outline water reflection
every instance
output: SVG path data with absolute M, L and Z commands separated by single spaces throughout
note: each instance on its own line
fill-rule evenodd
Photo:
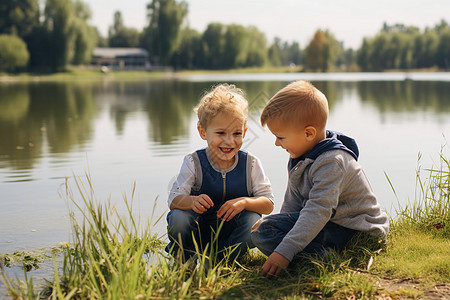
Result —
M 68 222 L 63 216 L 67 209 L 56 192 L 65 177 L 91 170 L 98 195 L 121 194 L 133 182 L 137 181 L 144 213 L 152 210 L 152 200 L 160 196 L 157 215 L 162 215 L 167 208 L 165 204 L 168 184 L 177 173 L 183 156 L 203 144 L 195 130 L 196 119 L 193 109 L 202 95 L 214 85 L 223 82 L 234 83 L 246 93 L 250 108 L 249 127 L 244 145 L 261 159 L 273 185 L 279 205 L 283 196 L 286 178 L 285 165 L 287 159 L 282 151 L 273 146 L 273 136 L 259 125 L 260 111 L 269 99 L 292 79 L 253 80 L 247 75 L 248 80 L 228 81 L 224 76 L 219 83 L 212 78 L 201 81 L 167 80 L 130 82 L 100 81 L 94 82 L 0 83 L 0 204 L 0 252 L 4 249 L 14 250 L 17 245 L 28 245 L 33 241 L 38 241 L 42 247 L 63 239 L 66 231 L 62 229 Z M 330 81 L 311 77 L 312 82 L 328 96 L 330 108 L 330 124 L 355 137 L 364 153 L 361 160 L 379 198 L 387 208 L 395 200 L 384 173 L 388 173 L 401 199 L 407 199 L 401 194 L 415 191 L 408 180 L 414 181 L 417 152 L 432 153 L 439 150 L 442 133 L 449 132 L 450 98 L 450 82 L 397 80 L 390 80 L 369 81 L 342 80 Z M 30 226 L 34 228 L 39 224 L 40 230 L 30 233 Z M 406 116 L 398 122 L 398 116 Z
M 2 161 L 7 161 L 10 168 L 17 169 L 30 169 L 41 156 L 44 149 L 51 153 L 67 152 L 91 138 L 92 124 L 96 109 L 93 99 L 92 86 L 84 84 L 71 84 L 67 83 L 53 84 L 14 84 L 0 85 L 0 140 L 0 156 Z
M 436 114 L 446 113 L 450 111 L 450 99 L 448 96 L 450 93 L 450 85 L 448 82 L 432 81 L 387 81 L 385 82 L 362 82 L 358 83 L 357 88 L 358 93 L 362 102 L 370 103 L 372 106 L 377 107 L 380 112 L 404 112 L 431 111 Z
M 187 84 L 186 82 L 174 81 L 166 81 L 155 85 L 151 85 L 147 95 L 145 105 L 150 124 L 149 135 L 151 140 L 159 144 L 168 145 L 181 138 L 189 136 L 188 131 L 194 108 L 202 94 L 205 88 L 205 84 Z
M 118 136 L 122 135 L 127 121 L 133 113 L 145 112 L 148 119 L 148 132 L 149 140 L 159 145 L 169 145 L 188 138 L 193 109 L 204 92 L 218 82 L 192 82 L 167 80 L 168 81 L 89 83 L 84 82 L 72 83 L 51 83 L 7 84 L 0 85 L 0 139 L 0 159 L 13 169 L 29 169 L 41 157 L 44 146 L 51 153 L 66 153 L 81 147 L 92 138 L 94 123 L 100 109 L 107 110 L 112 119 Z M 356 90 L 363 103 L 369 103 L 381 112 L 400 112 L 432 110 L 436 115 L 450 111 L 450 86 L 449 82 L 405 81 L 346 82 L 326 81 L 312 82 L 328 96 L 331 112 L 336 104 Z M 250 113 L 255 123 L 259 123 L 258 114 L 269 98 L 289 82 L 237 82 L 236 85 L 244 90 L 249 100 Z

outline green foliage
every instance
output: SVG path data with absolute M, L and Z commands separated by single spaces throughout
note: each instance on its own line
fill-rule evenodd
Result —
M 369 38 L 365 38 L 361 46 L 358 50 L 358 63 L 361 69 L 365 71 L 379 71 L 387 69 L 431 68 L 436 66 L 440 68 L 450 68 L 449 56 L 450 54 L 450 27 L 443 19 L 440 24 L 436 25 L 434 29 L 426 28 L 422 34 L 418 28 L 401 24 L 397 24 L 390 26 L 385 23 L 382 29 L 375 37 Z
M 16 36 L 10 35 L 0 34 L 0 70 L 11 72 L 15 72 L 25 68 L 27 66 L 29 59 L 29 53 L 27 47 L 25 43 L 21 38 Z
M 90 63 L 92 52 L 97 42 L 97 36 L 95 28 L 87 24 L 91 14 L 89 7 L 81 1 L 77 0 L 46 0 L 42 22 L 37 22 L 33 27 L 25 40 L 30 53 L 30 66 L 32 70 L 57 72 L 61 71 L 65 71 L 70 63 L 77 64 Z
M 16 35 L 23 38 L 29 35 L 32 31 L 34 27 L 38 25 L 39 21 L 39 11 L 38 0 L 2 0 L 0 6 L 0 34 L 9 34 Z
M 306 67 L 309 70 L 326 72 L 333 66 L 334 66 L 337 59 L 340 55 L 341 48 L 336 40 L 332 34 L 328 31 L 317 30 L 312 39 L 310 43 L 305 50 Z
M 416 195 L 413 203 L 409 203 L 408 205 L 397 212 L 398 218 L 395 226 L 402 227 L 414 228 L 418 230 L 422 230 L 450 239 L 450 162 L 441 152 L 440 159 L 440 164 L 437 169 L 433 168 L 427 169 L 428 176 L 424 181 L 419 167 L 416 176 Z
M 110 199 L 102 205 L 96 201 L 90 177 L 86 175 L 86 181 L 75 177 L 80 202 L 66 183 L 66 196 L 78 209 L 71 214 L 73 234 L 73 242 L 62 247 L 62 266 L 58 266 L 55 259 L 55 277 L 42 292 L 38 293 L 31 277 L 25 271 L 25 281 L 14 282 L 3 274 L 2 279 L 11 295 L 16 298 L 108 298 L 139 299 L 158 298 L 191 299 L 240 298 L 263 299 L 311 299 L 322 298 L 345 299 L 371 299 L 399 295 L 419 296 L 423 287 L 450 280 L 450 267 L 448 258 L 450 254 L 449 236 L 445 229 L 448 224 L 449 198 L 449 161 L 441 154 L 441 165 L 438 171 L 430 170 L 430 185 L 419 181 L 421 195 L 418 199 L 426 199 L 426 204 L 402 210 L 397 220 L 391 222 L 391 231 L 386 242 L 362 233 L 356 235 L 343 251 L 330 251 L 324 258 L 298 254 L 285 271 L 272 281 L 260 276 L 260 268 L 267 258 L 259 251 L 251 250 L 238 261 L 229 261 L 227 257 L 223 260 L 214 264 L 214 247 L 206 247 L 202 253 L 197 247 L 197 258 L 186 262 L 166 255 L 162 250 L 163 244 L 160 237 L 150 231 L 151 224 L 141 227 L 139 218 L 133 212 L 134 186 L 129 200 L 125 193 L 123 197 L 127 212 L 126 217 L 120 216 Z M 381 285 L 390 278 L 407 278 L 415 281 L 414 293 L 405 288 L 392 292 L 386 291 Z M 32 255 L 25 253 L 19 259 L 35 261 Z M 442 222 L 443 227 L 428 226 L 437 222 Z
M 179 46 L 175 51 L 171 59 L 171 65 L 178 69 L 193 69 L 203 67 L 204 63 L 204 51 L 202 45 L 202 38 L 200 34 L 195 30 L 188 28 L 184 28 L 182 31 Z
M 248 36 L 246 33 L 246 29 L 242 25 L 232 24 L 227 26 L 227 29 L 224 36 L 224 50 L 223 57 L 224 65 L 228 68 L 237 68 L 245 66 L 247 55 Z
M 210 23 L 202 35 L 201 41 L 202 41 L 204 57 L 203 66 L 208 69 L 226 69 L 250 67 L 260 67 L 265 65 L 268 60 L 267 42 L 264 34 L 253 26 L 246 27 L 236 24 L 225 25 L 220 23 Z
M 113 25 L 109 28 L 109 34 L 108 38 L 110 47 L 139 47 L 139 42 L 140 34 L 137 29 L 125 27 L 123 21 L 122 16 L 120 11 L 116 11 L 114 15 L 114 21 Z
M 46 297 L 88 299 L 118 298 L 125 299 L 148 298 L 195 298 L 199 297 L 214 298 L 232 285 L 240 282 L 239 276 L 243 271 L 238 269 L 238 262 L 228 262 L 228 255 L 221 261 L 214 263 L 214 248 L 207 248 L 202 252 L 198 251 L 196 259 L 185 262 L 167 255 L 162 251 L 164 244 L 159 236 L 151 232 L 151 223 L 141 228 L 140 219 L 133 212 L 133 204 L 134 186 L 130 201 L 124 193 L 123 199 L 128 214 L 122 217 L 116 209 L 116 205 L 108 201 L 102 204 L 96 202 L 90 177 L 86 176 L 85 182 L 76 177 L 75 181 L 80 198 L 78 202 L 69 185 L 66 185 L 65 196 L 78 208 L 71 213 L 73 242 L 62 246 L 62 265 L 58 267 L 55 260 L 55 278 L 45 290 L 37 295 L 32 282 L 28 281 L 16 283 L 3 276 L 3 280 L 11 295 L 26 298 Z
M 390 237 L 388 241 L 388 250 L 375 268 L 378 272 L 391 276 L 405 278 L 419 278 L 424 281 L 441 282 L 450 282 L 450 276 L 450 239 L 450 162 L 444 154 L 443 149 L 440 155 L 439 167 L 426 169 L 427 179 L 422 178 L 423 174 L 419 168 L 416 174 L 416 191 L 414 201 L 403 208 L 397 209 L 397 215 L 390 225 Z
M 46 259 L 51 258 L 51 253 L 48 252 L 58 251 L 55 247 L 50 249 L 41 249 L 30 251 L 23 251 L 21 252 L 17 251 L 12 254 L 0 254 L 0 260 L 4 265 L 5 267 L 9 267 L 15 265 L 21 264 L 26 271 L 30 271 L 32 269 L 38 269 L 40 264 Z
M 188 12 L 188 6 L 186 2 L 182 1 L 178 3 L 174 0 L 153 0 L 147 7 L 147 16 L 149 20 L 149 24 L 144 30 L 142 42 L 145 46 L 156 63 L 168 64 L 171 57 L 178 45 L 181 31 L 181 26 Z
M 86 64 L 90 63 L 91 61 L 93 51 L 97 43 L 97 35 L 96 28 L 87 24 L 87 22 L 91 17 L 91 12 L 88 6 L 84 3 L 80 1 L 74 1 L 74 10 L 75 16 L 74 23 L 75 39 L 73 47 L 74 47 L 74 53 L 72 58 L 71 63 L 75 65 Z
M 204 48 L 205 56 L 205 67 L 209 69 L 220 69 L 225 68 L 225 64 L 223 63 L 222 58 L 224 53 L 225 41 L 224 37 L 226 30 L 226 26 L 220 23 L 210 23 L 207 27 L 202 36 L 202 43 Z
M 50 57 L 52 57 L 50 67 L 52 71 L 64 71 L 72 58 L 74 53 L 73 48 L 76 36 L 75 33 L 75 17 L 72 0 L 47 0 L 46 3 L 44 13 L 45 20 L 44 25 L 49 37 L 48 41 L 49 43 Z
M 268 51 L 268 59 L 269 63 L 273 66 L 289 66 L 292 64 L 298 65 L 302 64 L 302 52 L 300 46 L 297 42 L 292 42 L 290 45 L 288 42 L 284 42 L 284 44 L 280 38 L 275 38 L 273 42 L 269 47 L 267 51 Z
M 265 65 L 268 59 L 267 41 L 264 33 L 260 32 L 257 28 L 253 26 L 249 26 L 247 29 L 248 40 L 247 47 L 247 58 L 245 64 L 245 66 L 257 67 L 261 67 Z
M 450 260 L 447 258 L 450 257 L 450 240 L 441 236 L 436 235 L 434 230 L 426 230 L 423 228 L 409 227 L 398 224 L 391 224 L 390 235 L 387 244 L 387 249 L 385 253 L 379 257 L 373 267 L 373 271 L 386 276 L 397 278 L 414 278 L 426 282 L 450 282 Z

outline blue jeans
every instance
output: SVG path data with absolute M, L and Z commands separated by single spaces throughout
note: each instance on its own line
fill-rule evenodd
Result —
M 281 242 L 286 235 L 294 226 L 299 216 L 299 212 L 294 213 L 280 213 L 267 216 L 262 219 L 259 225 L 255 224 L 256 228 L 252 229 L 251 237 L 254 244 L 261 252 L 268 256 L 272 253 Z M 303 253 L 323 255 L 330 249 L 342 249 L 354 235 L 358 231 L 343 227 L 332 222 L 328 222 L 315 238 L 302 250 Z
M 182 249 L 185 261 L 196 254 L 193 237 L 198 246 L 200 251 L 203 251 L 208 243 L 211 248 L 211 242 L 220 225 L 223 220 L 217 218 L 216 214 L 205 215 L 199 214 L 191 210 L 185 210 L 173 209 L 167 215 L 169 243 L 164 250 L 177 256 L 178 251 Z M 217 245 L 218 254 L 217 259 L 223 258 L 224 250 L 228 247 L 238 245 L 236 250 L 231 253 L 230 259 L 234 259 L 244 254 L 248 248 L 254 248 L 251 238 L 250 233 L 252 226 L 262 217 L 257 213 L 244 210 L 228 222 L 224 222 L 220 230 Z

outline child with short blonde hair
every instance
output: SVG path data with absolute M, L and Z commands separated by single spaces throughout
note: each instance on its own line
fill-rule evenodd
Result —
M 382 210 L 361 167 L 357 162 L 359 151 L 356 142 L 348 136 L 326 129 L 328 113 L 328 103 L 325 95 L 310 83 L 305 81 L 296 81 L 288 85 L 275 94 L 262 111 L 261 120 L 262 126 L 266 125 L 275 137 L 275 145 L 284 148 L 290 155 L 288 166 L 288 184 L 280 213 L 267 216 L 256 223 L 252 230 L 252 241 L 268 258 L 262 267 L 262 275 L 269 277 L 275 276 L 288 266 L 293 257 L 300 252 L 323 255 L 330 249 L 341 249 L 358 231 L 385 238 L 388 232 L 388 217 Z
M 223 221 L 218 240 L 219 259 L 223 257 L 223 253 L 228 247 L 237 246 L 236 250 L 232 253 L 231 258 L 237 257 L 245 253 L 247 249 L 253 247 L 250 235 L 251 226 L 264 214 L 269 214 L 273 209 L 273 196 L 270 183 L 263 170 L 259 159 L 248 152 L 240 150 L 247 128 L 248 104 L 242 91 L 233 85 L 222 84 L 215 87 L 201 98 L 200 102 L 195 109 L 198 117 L 198 132 L 201 138 L 207 142 L 207 147 L 191 153 L 185 156 L 180 172 L 170 191 L 168 202 L 170 210 L 167 217 L 169 242 L 165 250 L 175 255 L 182 255 L 184 261 L 195 255 L 195 242 L 202 248 L 211 242 L 211 236 L 218 231 L 219 226 Z

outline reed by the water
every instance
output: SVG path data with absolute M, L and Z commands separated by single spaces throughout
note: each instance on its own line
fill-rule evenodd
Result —
M 45 288 L 37 289 L 34 285 L 32 275 L 25 271 L 25 280 L 9 279 L 3 271 L 2 279 L 12 297 L 19 299 L 49 298 L 68 299 L 178 299 L 247 298 L 274 299 L 345 298 L 368 299 L 394 294 L 379 283 L 381 278 L 413 278 L 420 289 L 412 291 L 405 290 L 394 292 L 398 297 L 402 293 L 419 297 L 424 290 L 439 283 L 449 284 L 450 280 L 450 232 L 449 228 L 450 220 L 450 164 L 445 155 L 441 154 L 439 167 L 426 169 L 427 177 L 423 178 L 423 171 L 419 169 L 417 175 L 417 188 L 414 200 L 405 207 L 397 209 L 397 215 L 391 219 L 391 231 L 386 242 L 362 235 L 354 239 L 344 251 L 332 252 L 326 257 L 319 258 L 307 256 L 296 258 L 284 273 L 272 281 L 260 276 L 260 268 L 266 257 L 255 248 L 238 261 L 230 260 L 227 255 L 222 261 L 215 260 L 215 248 L 210 246 L 203 249 L 197 248 L 197 255 L 195 259 L 184 262 L 164 252 L 165 237 L 152 231 L 153 224 L 161 220 L 142 220 L 133 210 L 134 186 L 130 196 L 124 194 L 122 198 L 126 208 L 126 216 L 121 215 L 111 200 L 101 201 L 96 198 L 89 174 L 82 178 L 74 177 L 75 193 L 67 180 L 64 195 L 74 205 L 71 214 L 73 241 L 63 245 L 54 255 L 54 277 L 50 278 Z

